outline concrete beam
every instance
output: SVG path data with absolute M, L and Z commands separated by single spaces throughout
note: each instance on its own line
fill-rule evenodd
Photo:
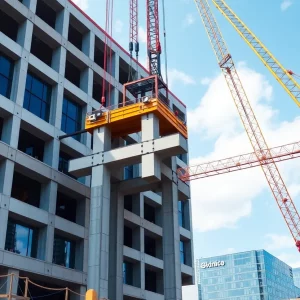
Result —
M 107 151 L 96 153 L 92 155 L 72 160 L 69 163 L 69 172 L 78 177 L 86 176 L 91 174 L 91 168 L 95 166 L 107 164 L 114 167 L 124 167 L 127 165 L 131 165 L 141 163 L 143 155 L 154 153 L 161 159 L 172 156 L 175 156 L 182 153 L 186 153 L 188 148 L 187 141 L 180 133 L 153 140 L 127 146 Z
M 156 189 L 160 187 L 160 183 L 158 182 L 154 182 L 150 183 L 146 180 L 142 178 L 136 178 L 134 179 L 128 180 L 112 185 L 113 189 L 114 189 L 117 185 L 120 192 L 125 195 L 129 195 L 144 192 L 151 190 Z

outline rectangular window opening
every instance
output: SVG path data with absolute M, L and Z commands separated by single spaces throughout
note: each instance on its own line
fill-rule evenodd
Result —
M 64 194 L 60 192 L 57 192 L 56 211 L 56 215 L 69 221 L 72 222 L 76 223 L 77 205 L 77 200 L 67 196 Z
M 157 256 L 156 253 L 156 240 L 148 236 L 145 236 L 144 242 L 145 244 L 145 253 L 151 256 L 155 257 Z
M 71 22 L 70 20 L 68 35 L 68 41 L 70 42 L 76 47 L 80 50 L 82 50 L 83 34 L 75 28 L 75 26 L 71 24 Z M 72 20 L 72 17 L 69 19 Z
M 36 15 L 39 17 L 50 26 L 53 28 L 55 28 L 56 18 L 56 11 L 49 5 L 48 5 L 47 1 L 42 0 L 38 0 L 37 3 L 36 11 Z
M 31 53 L 39 59 L 46 64 L 51 67 L 52 60 L 53 50 L 48 44 L 35 35 L 34 34 L 32 38 L 31 49 Z
M 80 88 L 80 81 L 81 73 L 80 69 L 75 66 L 71 61 L 67 59 L 66 61 L 65 74 L 65 78 L 71 82 L 72 83 L 79 88 Z
M 156 220 L 156 209 L 152 206 L 151 206 L 146 203 L 144 203 L 144 219 L 148 220 L 150 222 L 155 224 Z
M 129 285 L 133 285 L 133 264 L 129 262 L 123 262 L 123 283 Z
M 41 161 L 43 161 L 44 154 L 44 150 L 45 142 L 37 137 L 36 137 L 27 131 L 21 128 L 20 131 L 19 135 L 18 150 L 19 150 Z
M 120 57 L 119 64 L 119 82 L 122 84 L 124 84 L 130 81 L 135 80 L 138 78 L 135 78 L 136 74 L 135 70 L 131 69 L 130 71 L 130 65 L 127 63 L 121 58 Z M 131 71 L 131 76 L 129 76 L 129 72 Z
M 5 97 L 10 99 L 11 94 L 11 90 L 13 75 L 14 64 L 12 60 L 6 56 L 0 53 L 0 94 Z
M 41 183 L 28 177 L 27 177 L 20 173 L 15 171 L 14 173 L 12 187 L 11 197 L 12 197 L 33 206 L 38 207 L 39 207 L 40 202 L 41 188 Z
M 39 117 L 49 123 L 50 110 L 51 96 L 52 90 L 51 86 L 36 76 L 28 72 L 27 76 L 25 94 L 23 107 L 35 115 Z
M 82 108 L 80 105 L 64 96 L 63 103 L 62 119 L 61 126 L 61 130 L 68 134 L 76 132 L 81 130 L 82 116 Z M 81 139 L 81 134 L 77 134 L 79 135 L 71 136 L 78 141 L 82 140 Z
M 39 229 L 23 224 L 10 218 L 8 220 L 6 237 L 5 250 L 24 256 L 35 258 L 37 257 L 38 239 L 38 235 Z
M 75 252 L 76 242 L 67 239 L 58 235 L 55 235 L 54 239 L 53 256 L 53 263 L 67 268 L 74 269 L 75 267 Z
M 0 9 L 0 31 L 14 41 L 17 41 L 17 37 L 18 33 L 19 23 L 13 18 Z
M 155 292 L 156 294 L 157 290 L 156 277 L 156 272 L 149 270 L 146 269 L 145 272 L 145 289 L 149 291 Z
M 124 245 L 131 248 L 133 247 L 133 231 L 130 227 L 124 226 Z

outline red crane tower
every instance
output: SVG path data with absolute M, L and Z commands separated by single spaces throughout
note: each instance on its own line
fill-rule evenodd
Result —
M 229 52 L 216 21 L 211 11 L 207 0 L 194 0 L 199 12 L 206 30 L 221 69 L 223 73 L 245 129 L 254 151 L 257 161 L 261 161 L 261 157 L 266 158 L 260 164 L 272 192 L 280 209 L 286 223 L 295 241 L 297 247 L 300 252 L 300 217 L 287 189 L 269 149 L 246 94 L 235 67 L 232 57 Z

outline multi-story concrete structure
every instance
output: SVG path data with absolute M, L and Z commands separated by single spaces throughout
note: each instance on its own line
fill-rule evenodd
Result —
M 91 197 L 91 188 L 106 183 L 98 181 L 97 174 L 91 179 L 90 175 L 78 178 L 69 173 L 68 161 L 92 154 L 92 136 L 88 133 L 61 140 L 57 137 L 84 128 L 85 114 L 99 107 L 102 88 L 104 47 L 105 33 L 69 0 L 4 0 L 0 6 L 0 126 L 1 132 L 0 155 L 0 275 L 14 273 L 20 276 L 27 276 L 35 282 L 48 287 L 68 287 L 82 294 L 89 288 L 95 288 L 101 295 L 115 299 L 181 299 L 181 285 L 193 284 L 193 253 L 189 186 L 176 180 L 175 171 L 178 166 L 184 166 L 187 161 L 187 154 L 178 155 L 161 162 L 162 170 L 161 185 L 147 190 L 138 188 L 143 166 L 129 161 L 123 172 L 122 180 L 131 179 L 132 192 L 122 196 L 114 190 L 115 178 L 111 177 L 112 192 L 118 196 L 110 197 L 110 210 L 103 208 L 92 209 L 90 222 L 90 205 L 96 198 Z M 128 80 L 129 56 L 115 41 L 108 44 L 112 49 L 112 61 L 109 66 L 110 74 L 106 74 L 106 85 L 111 84 L 111 93 L 106 93 L 107 105 L 117 105 L 122 99 L 122 86 Z M 133 134 L 113 142 L 112 147 L 122 144 L 143 143 L 142 134 Z M 185 106 L 174 96 L 170 94 L 171 103 L 184 117 L 186 113 Z M 13 284 L 14 292 L 20 294 L 25 284 L 21 279 Z M 45 291 L 30 285 L 32 297 L 45 295 Z M 147 72 L 140 66 L 135 72 L 139 78 L 148 76 Z M 89 237 L 93 239 L 93 233 L 98 237 L 92 243 L 99 251 L 89 250 Z M 5 293 L 9 286 L 0 278 L 0 293 Z M 110 233 L 105 240 L 105 226 L 109 226 Z M 61 295 L 53 295 L 50 299 L 60 299 Z M 110 214 L 110 225 L 106 218 Z M 95 253 L 94 257 L 88 257 L 90 253 Z M 70 299 L 77 298 L 73 293 Z
M 197 260 L 197 270 L 199 299 L 204 300 L 208 299 L 231 300 L 239 299 L 248 300 L 280 300 L 300 297 L 300 289 L 294 285 L 292 268 L 263 249 L 212 257 L 204 258 Z

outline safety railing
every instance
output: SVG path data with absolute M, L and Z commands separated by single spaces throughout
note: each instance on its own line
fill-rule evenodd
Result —
M 68 288 L 69 287 L 63 288 L 51 288 L 40 285 L 32 281 L 27 277 L 23 277 L 18 275 L 14 273 L 10 273 L 12 274 L 0 275 L 0 280 L 5 282 L 0 286 L 0 291 L 4 289 L 7 291 L 3 294 L 0 293 L 0 298 L 4 298 L 10 300 L 14 299 L 19 300 L 29 300 L 39 298 L 44 298 L 51 299 L 48 297 L 60 294 L 64 294 L 65 300 L 69 300 L 69 296 L 73 294 L 80 297 L 80 299 L 91 300 L 98 300 L 98 296 L 96 291 L 91 289 L 86 292 L 86 294 L 81 294 L 74 291 Z M 37 287 L 45 291 L 44 295 L 32 295 L 31 290 L 32 286 Z M 17 290 L 20 295 L 14 294 L 15 286 L 17 286 Z M 100 298 L 100 300 L 108 300 L 110 299 L 104 298 Z M 19 284 L 21 280 L 22 284 Z M 25 285 L 22 290 L 22 286 Z

